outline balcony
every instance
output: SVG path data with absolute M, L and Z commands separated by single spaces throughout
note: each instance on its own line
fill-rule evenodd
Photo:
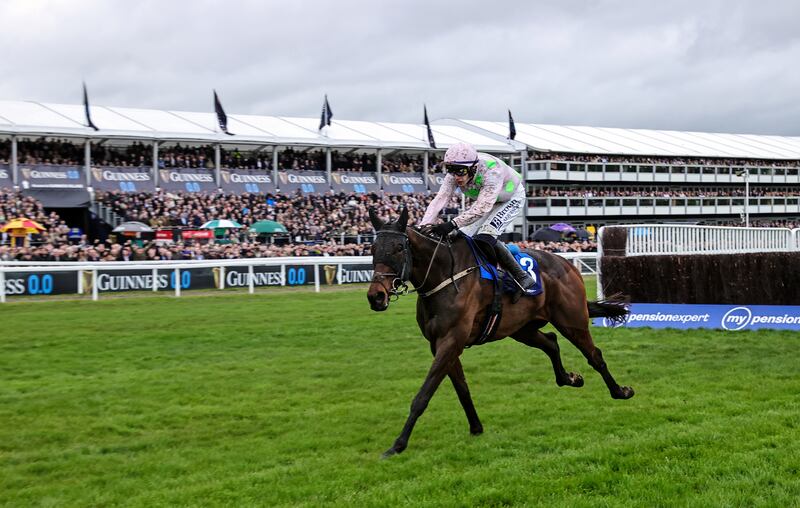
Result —
M 587 217 L 592 216 L 617 217 L 648 216 L 653 215 L 687 217 L 703 217 L 719 215 L 737 215 L 744 212 L 745 197 L 535 197 L 528 199 L 526 214 L 528 218 L 547 217 Z M 800 196 L 749 197 L 749 215 L 796 214 L 800 213 Z
M 527 181 L 600 182 L 651 183 L 674 183 L 743 184 L 744 179 L 735 173 L 749 170 L 751 184 L 800 184 L 800 172 L 799 167 L 714 166 L 611 163 L 591 162 L 593 163 L 557 161 L 528 161 Z

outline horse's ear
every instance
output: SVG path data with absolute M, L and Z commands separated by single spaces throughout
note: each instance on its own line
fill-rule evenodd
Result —
M 370 207 L 368 211 L 370 220 L 375 230 L 375 231 L 379 231 L 383 228 L 384 224 L 381 220 L 377 215 L 374 207 Z
M 401 210 L 400 215 L 398 222 L 399 230 L 404 231 L 405 230 L 408 222 L 409 217 L 409 213 L 407 207 L 403 206 Z

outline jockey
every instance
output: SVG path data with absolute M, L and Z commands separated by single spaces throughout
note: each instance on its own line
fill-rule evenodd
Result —
M 440 189 L 428 207 L 420 224 L 427 227 L 426 231 L 444 236 L 457 229 L 474 238 L 483 252 L 509 272 L 523 291 L 531 290 L 535 283 L 528 273 L 520 267 L 504 243 L 496 239 L 520 213 L 526 203 L 524 184 L 520 175 L 501 160 L 491 155 L 477 152 L 474 147 L 466 143 L 459 143 L 450 147 L 445 154 L 444 163 L 447 173 Z M 441 209 L 449 202 L 457 187 L 468 197 L 475 200 L 470 207 L 450 221 L 433 225 Z

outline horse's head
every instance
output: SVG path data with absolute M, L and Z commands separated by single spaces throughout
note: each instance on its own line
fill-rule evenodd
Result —
M 401 294 L 406 288 L 405 284 L 411 273 L 411 253 L 406 228 L 408 221 L 408 210 L 404 207 L 401 211 L 399 221 L 391 223 L 384 223 L 377 215 L 373 207 L 369 209 L 369 216 L 376 233 L 375 240 L 372 247 L 374 276 L 370 285 L 367 296 L 371 309 L 377 311 L 383 311 L 388 308 L 390 297 Z

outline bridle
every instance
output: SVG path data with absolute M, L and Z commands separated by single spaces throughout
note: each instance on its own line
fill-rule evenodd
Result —
M 394 235 L 403 237 L 403 264 L 399 272 L 381 272 L 375 271 L 373 277 L 372 281 L 379 283 L 386 291 L 391 301 L 396 301 L 401 296 L 417 292 L 425 285 L 436 257 L 437 251 L 445 238 L 439 238 L 433 254 L 431 257 L 425 276 L 421 284 L 410 291 L 407 284 L 411 275 L 412 263 L 412 257 L 409 237 L 405 232 L 386 230 L 381 230 L 376 233 L 376 239 L 382 235 Z M 432 240 L 432 238 L 423 235 L 412 228 L 414 232 L 421 235 L 425 238 Z M 390 287 L 386 285 L 385 280 L 391 278 Z

